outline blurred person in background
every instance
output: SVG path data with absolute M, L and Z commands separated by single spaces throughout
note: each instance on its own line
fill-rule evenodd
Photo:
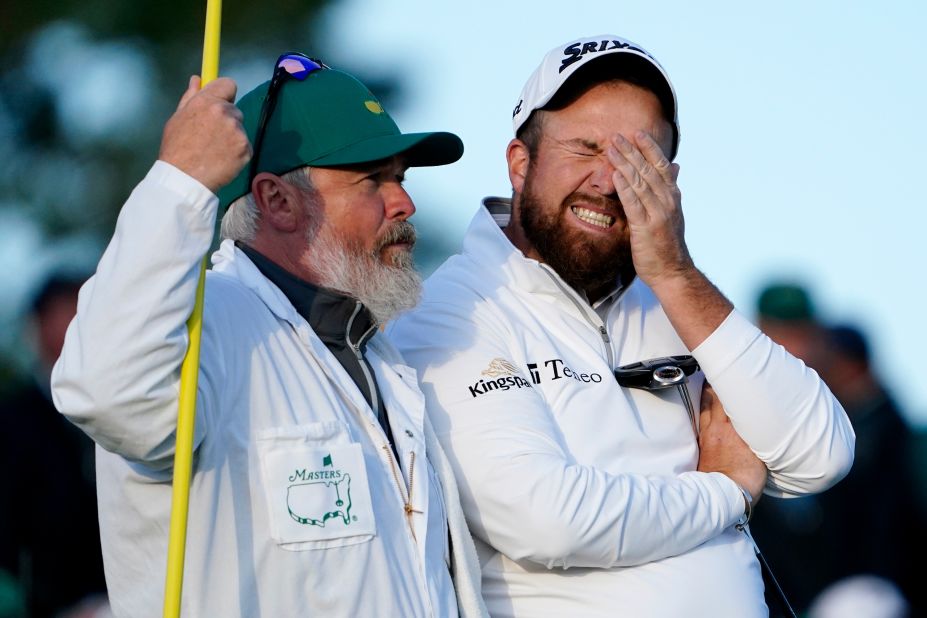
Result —
M 801 285 L 790 282 L 779 282 L 768 285 L 761 291 L 757 303 L 757 326 L 774 341 L 782 346 L 794 356 L 804 361 L 807 365 L 817 370 L 822 363 L 825 348 L 823 341 L 825 336 L 823 326 L 817 322 L 814 302 L 806 289 Z
M 30 338 L 36 357 L 32 376 L 14 389 L 0 404 L 0 468 L 6 472 L 4 498 L 0 503 L 0 568 L 13 575 L 24 596 L 28 617 L 90 616 L 107 608 L 96 505 L 93 442 L 55 410 L 50 397 L 50 371 L 61 351 L 67 326 L 75 314 L 78 291 L 86 276 L 63 271 L 55 271 L 48 275 L 35 294 L 29 309 Z
M 854 325 L 826 326 L 815 312 L 809 291 L 797 284 L 775 284 L 766 287 L 758 297 L 757 322 L 772 338 L 800 357 L 820 374 L 847 412 L 857 436 L 854 465 L 844 480 L 824 493 L 792 499 L 769 499 L 755 513 L 752 530 L 796 611 L 805 611 L 824 589 L 850 576 L 873 575 L 886 580 L 883 586 L 897 586 L 919 616 L 925 610 L 922 589 L 914 583 L 915 559 L 924 547 L 923 512 L 916 499 L 918 493 L 912 467 L 912 431 L 871 366 L 870 345 L 862 331 Z

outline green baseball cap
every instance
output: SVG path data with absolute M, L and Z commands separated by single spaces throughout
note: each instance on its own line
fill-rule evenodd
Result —
M 463 144 L 458 136 L 447 132 L 402 133 L 376 97 L 356 78 L 342 71 L 327 68 L 310 73 L 303 81 L 289 79 L 281 86 L 273 113 L 267 122 L 257 172 L 270 172 L 279 175 L 303 166 L 328 167 L 371 162 L 403 153 L 410 167 L 443 165 L 457 161 L 463 154 Z M 253 145 L 262 107 L 270 82 L 268 81 L 243 96 L 237 104 L 243 113 L 243 126 Z M 236 178 L 218 192 L 222 209 L 250 191 L 248 164 Z
M 782 282 L 769 284 L 761 292 L 757 301 L 757 314 L 762 317 L 784 321 L 807 321 L 815 319 L 815 310 L 809 292 L 799 284 Z

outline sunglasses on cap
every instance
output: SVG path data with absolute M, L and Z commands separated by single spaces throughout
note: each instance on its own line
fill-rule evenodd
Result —
M 316 71 L 331 68 L 320 61 L 296 52 L 282 54 L 277 60 L 273 75 L 269 85 L 267 94 L 263 102 L 255 135 L 253 153 L 249 169 L 249 173 L 247 186 L 250 187 L 257 173 L 260 155 L 267 125 L 275 107 L 280 89 L 287 80 L 292 79 L 299 81 L 305 80 L 308 75 Z

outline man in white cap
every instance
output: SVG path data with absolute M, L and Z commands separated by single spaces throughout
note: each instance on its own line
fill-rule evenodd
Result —
M 418 372 L 436 430 L 456 470 L 464 508 L 481 554 L 484 599 L 493 616 L 766 616 L 762 575 L 745 525 L 760 494 L 790 496 L 825 490 L 847 473 L 852 462 L 855 436 L 844 412 L 817 375 L 762 334 L 696 269 L 685 245 L 675 158 L 679 143 L 676 95 L 664 70 L 641 46 L 610 34 L 571 41 L 550 51 L 527 83 L 514 110 L 515 137 L 506 150 L 513 199 L 487 198 L 471 223 L 461 254 L 451 257 L 426 283 L 422 305 L 399 319 L 389 332 Z

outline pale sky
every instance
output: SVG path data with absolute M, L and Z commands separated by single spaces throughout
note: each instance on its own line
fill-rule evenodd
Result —
M 334 6 L 322 22 L 326 38 L 319 42 L 329 63 L 397 69 L 409 87 L 403 107 L 394 113 L 403 131 L 447 129 L 461 135 L 467 149 L 460 163 L 442 168 L 413 170 L 408 185 L 419 207 L 417 218 L 437 221 L 458 243 L 482 196 L 509 194 L 503 151 L 512 134 L 510 117 L 522 86 L 548 49 L 580 36 L 608 33 L 624 36 L 648 48 L 667 69 L 679 96 L 682 139 L 679 157 L 688 245 L 697 264 L 747 315 L 753 316 L 755 295 L 768 277 L 789 278 L 809 285 L 825 320 L 856 322 L 870 335 L 878 368 L 912 420 L 927 424 L 927 380 L 919 371 L 927 341 L 924 322 L 927 206 L 922 188 L 927 100 L 925 83 L 927 4 L 919 2 L 783 2 L 779 3 L 587 0 L 583 2 L 516 2 L 476 0 L 467 2 L 346 0 Z

